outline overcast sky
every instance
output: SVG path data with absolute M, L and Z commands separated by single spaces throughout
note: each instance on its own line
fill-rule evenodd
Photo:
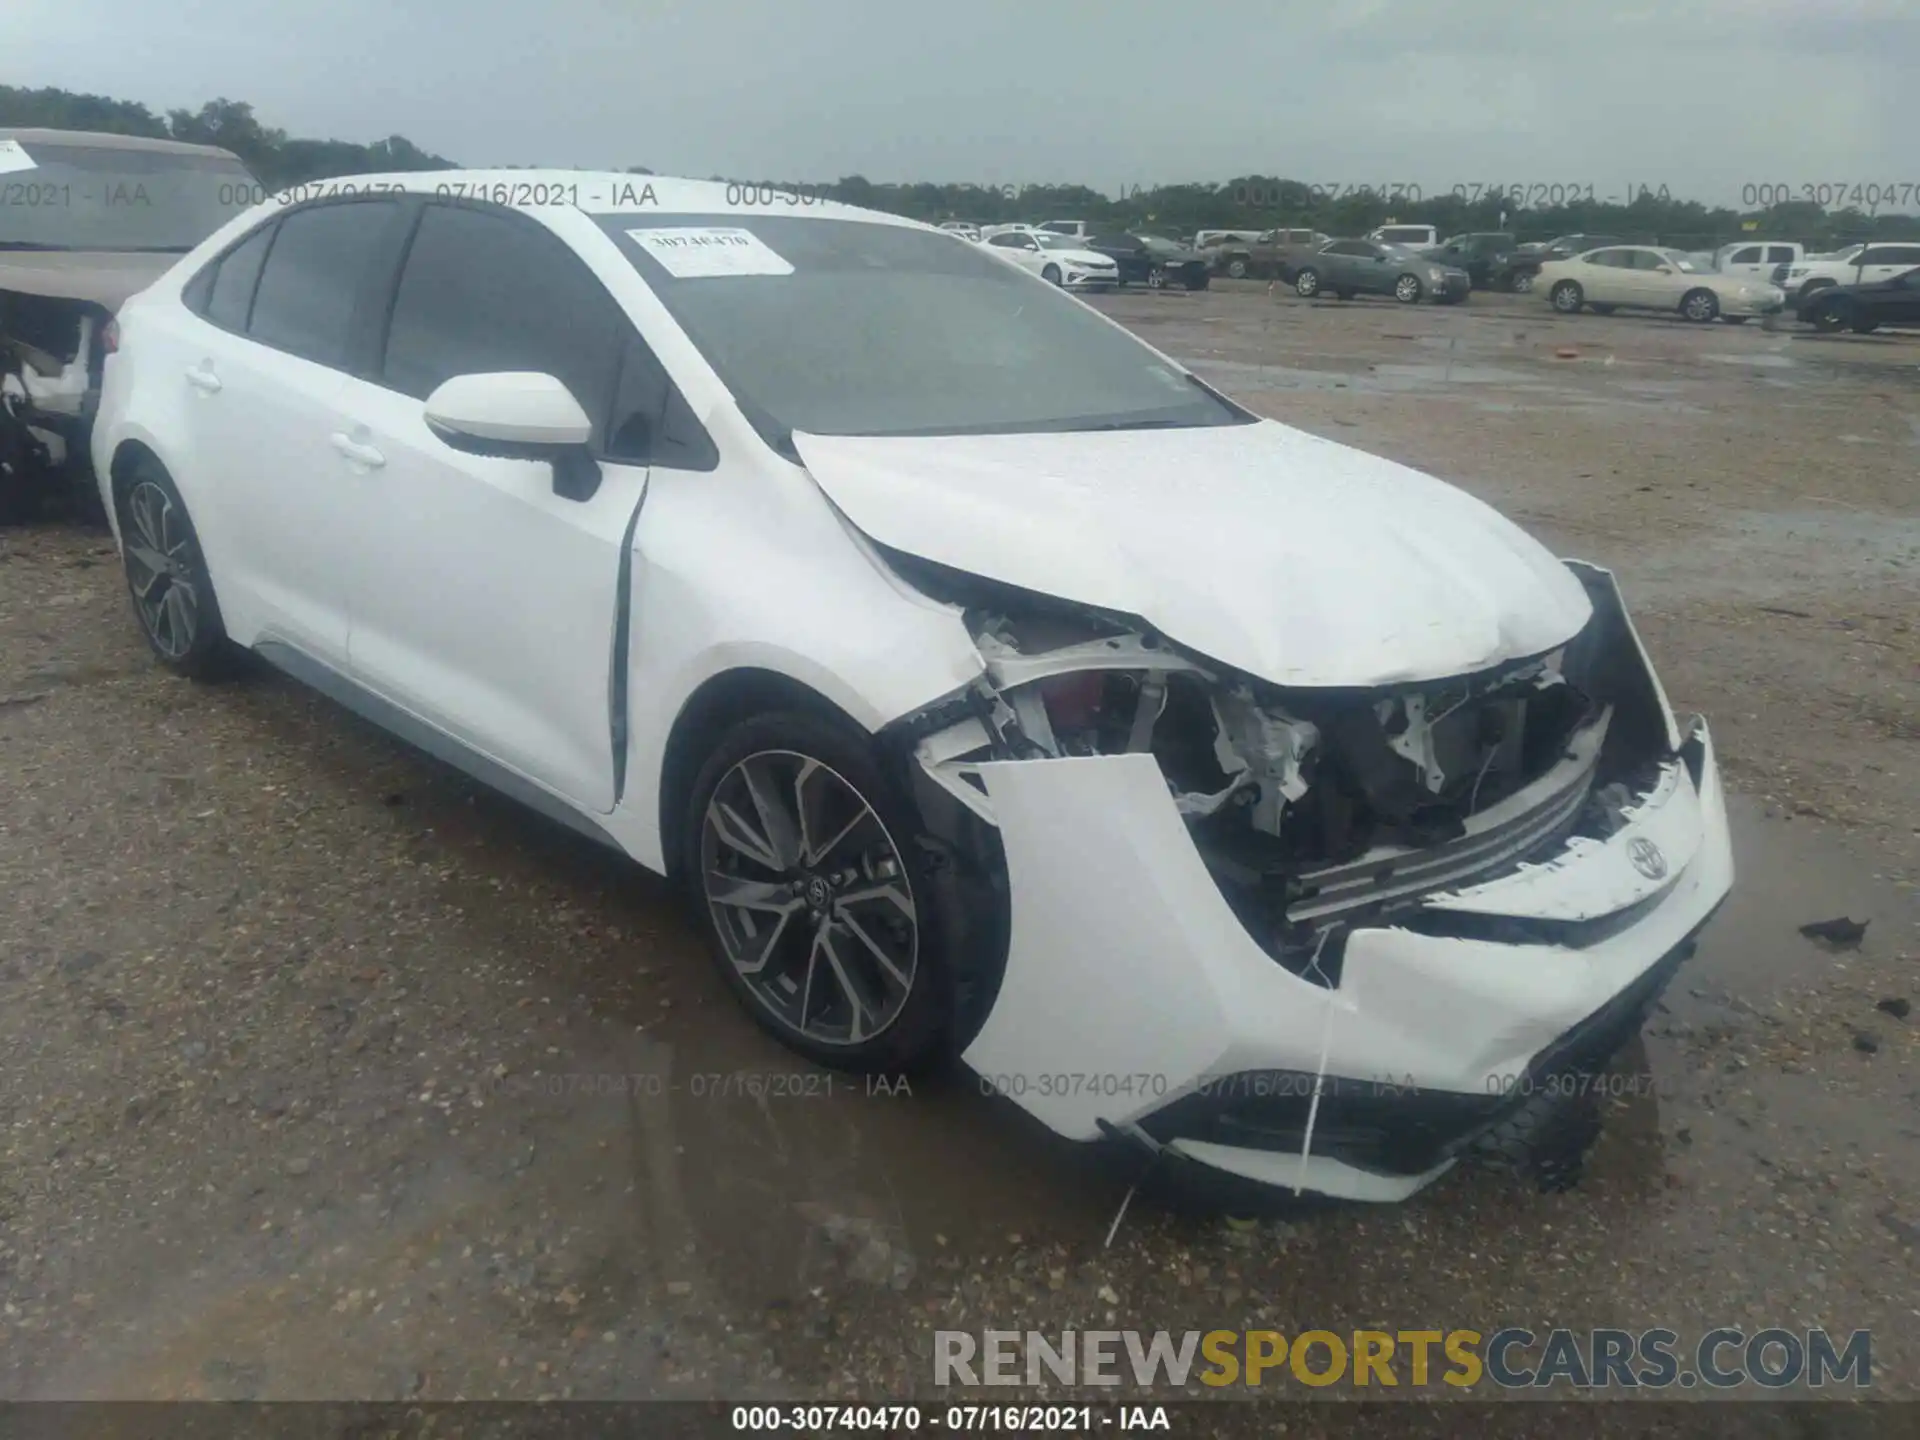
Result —
M 1319 0 L 1200 0 L 1051 4 L 1038 0 L 334 0 L 3 0 L 0 33 L 7 83 L 102 93 L 164 110 L 222 96 L 252 102 L 264 121 L 298 135 L 367 141 L 394 133 L 467 164 L 646 165 L 664 173 L 828 180 L 859 172 L 874 180 L 939 179 L 986 184 L 1081 181 L 1099 189 L 1260 173 L 1328 184 L 1417 183 L 1430 194 L 1458 183 L 1592 183 L 1600 199 L 1642 183 L 1731 203 L 1746 183 L 1920 183 L 1920 0 Z

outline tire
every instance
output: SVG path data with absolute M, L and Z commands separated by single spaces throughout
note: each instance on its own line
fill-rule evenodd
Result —
M 1720 306 L 1717 296 L 1710 290 L 1703 288 L 1696 288 L 1683 296 L 1679 308 L 1680 314 L 1687 320 L 1694 323 L 1709 323 L 1719 316 Z
M 1550 292 L 1550 302 L 1555 310 L 1563 314 L 1571 315 L 1579 313 L 1584 303 L 1584 293 L 1582 287 L 1576 282 L 1568 280 L 1557 283 Z
M 1054 285 L 1059 286 L 1062 281 L 1062 274 L 1057 266 L 1048 263 L 1041 273 L 1041 278 Z
M 921 830 L 917 809 L 877 762 L 869 737 L 842 718 L 799 710 L 780 710 L 748 718 L 722 734 L 692 784 L 680 839 L 688 897 L 726 983 L 757 1023 L 791 1049 L 826 1067 L 864 1073 L 919 1071 L 948 1058 L 957 1007 L 956 970 L 942 939 L 951 933 L 929 855 L 915 841 Z M 817 818 L 811 827 L 798 824 L 798 795 Z M 813 829 L 833 835 L 818 855 L 800 853 L 822 839 Z M 785 817 L 770 826 L 762 802 Z M 728 894 L 752 903 L 728 903 Z
M 1234 256 L 1227 262 L 1226 271 L 1231 278 L 1240 279 L 1245 278 L 1249 273 L 1250 268 L 1248 258 L 1241 256 Z
M 1317 271 L 1311 267 L 1303 267 L 1294 277 L 1294 289 L 1301 298 L 1312 299 L 1318 296 L 1321 288 L 1320 277 Z
M 227 678 L 237 669 L 238 652 L 228 639 L 210 575 L 187 509 L 170 475 L 150 456 L 135 461 L 113 489 L 121 532 L 123 568 L 136 617 L 155 657 L 169 669 L 196 682 Z
M 1159 290 L 1165 288 L 1167 278 L 1164 266 L 1156 266 L 1149 270 L 1146 283 L 1150 289 Z
M 1424 296 L 1424 288 L 1417 276 L 1407 273 L 1396 278 L 1392 293 L 1397 302 L 1404 304 L 1418 304 Z
M 1528 270 L 1514 272 L 1508 279 L 1507 288 L 1514 293 L 1528 293 L 1532 292 L 1536 272 Z
M 1816 278 L 1803 283 L 1801 288 L 1795 295 L 1795 306 L 1804 306 L 1810 298 L 1823 291 L 1835 288 L 1836 282 L 1829 279 Z
M 1851 327 L 1854 334 L 1870 334 L 1879 328 L 1879 321 L 1868 317 L 1859 317 L 1853 320 Z
M 1591 308 L 1596 315 L 1603 316 L 1609 316 L 1615 313 L 1616 307 L 1610 304 L 1592 304 Z
M 1829 334 L 1838 332 L 1852 324 L 1851 307 L 1840 300 L 1830 300 L 1814 309 L 1808 318 L 1817 331 Z

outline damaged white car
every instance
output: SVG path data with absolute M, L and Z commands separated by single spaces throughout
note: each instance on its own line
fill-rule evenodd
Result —
M 1487 1139 L 1545 1125 L 1547 1079 L 1600 1066 L 1629 1035 L 1733 879 L 1720 782 L 1706 724 L 1674 716 L 1606 571 L 1555 557 L 1473 497 L 1418 472 L 1252 415 L 1075 298 L 921 224 L 711 182 L 527 171 L 384 176 L 356 192 L 264 206 L 229 225 L 124 310 L 95 433 L 95 460 L 147 639 L 170 666 L 203 676 L 243 646 L 528 803 L 683 881 L 729 985 L 761 1025 L 823 1064 L 890 1070 L 957 1056 L 1054 1131 L 1202 1176 L 1362 1200 L 1406 1197 Z

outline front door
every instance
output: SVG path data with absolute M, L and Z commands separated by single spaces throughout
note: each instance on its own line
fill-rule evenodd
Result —
M 624 548 L 647 483 L 646 441 L 656 415 L 629 416 L 641 342 L 615 301 L 572 250 L 537 221 L 502 209 L 450 202 L 425 205 L 395 291 L 385 347 L 374 374 L 347 382 L 337 421 L 352 449 L 342 456 L 343 476 L 361 496 L 350 656 L 354 675 L 365 685 L 494 760 L 589 811 L 608 812 L 616 800 L 612 715 Z M 600 482 L 584 499 L 558 494 L 548 462 L 472 456 L 443 444 L 425 424 L 423 400 L 455 374 L 538 371 L 563 381 L 594 422 Z M 650 406 L 660 392 L 643 386 Z

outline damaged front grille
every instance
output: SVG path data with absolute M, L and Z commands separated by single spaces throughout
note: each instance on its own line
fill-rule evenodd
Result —
M 1371 690 L 1313 691 L 1277 687 L 1194 656 L 1121 617 L 1042 606 L 1014 612 L 982 606 L 968 616 L 987 668 L 960 723 L 919 729 L 918 759 L 929 774 L 989 822 L 993 811 L 976 766 L 989 760 L 1151 753 L 1222 895 L 1250 933 L 1278 962 L 1320 983 L 1337 984 L 1341 940 L 1352 926 L 1414 919 L 1433 895 L 1490 880 L 1553 854 L 1579 834 L 1605 838 L 1644 788 L 1652 724 L 1642 694 L 1620 683 L 1619 636 L 1599 632 L 1621 616 L 1602 614 L 1562 650 L 1469 677 Z

